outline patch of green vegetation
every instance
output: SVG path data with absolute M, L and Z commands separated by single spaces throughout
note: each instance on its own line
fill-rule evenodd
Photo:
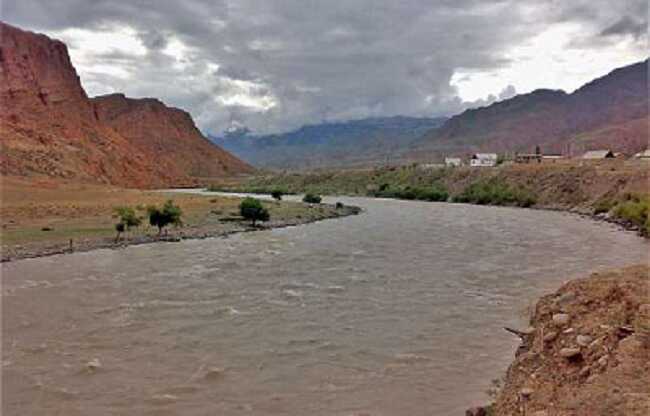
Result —
M 242 217 L 248 220 L 251 220 L 253 226 L 255 226 L 257 221 L 268 221 L 270 217 L 269 211 L 263 206 L 260 200 L 250 197 L 246 197 L 240 204 L 240 213 Z
M 321 196 L 310 192 L 308 192 L 303 198 L 303 202 L 308 203 L 316 204 L 320 204 L 322 200 Z
M 613 208 L 612 213 L 614 217 L 628 221 L 638 226 L 644 235 L 650 235 L 650 224 L 648 216 L 648 208 L 650 204 L 650 196 L 646 195 L 629 194 L 625 196 L 624 201 L 620 202 Z
M 161 209 L 155 206 L 149 206 L 147 209 L 149 217 L 149 221 L 150 225 L 157 227 L 160 235 L 165 227 L 169 225 L 180 226 L 182 225 L 182 212 L 181 208 L 175 205 L 172 200 L 167 200 Z
M 453 198 L 453 202 L 478 204 L 479 205 L 498 205 L 507 206 L 530 207 L 536 203 L 536 198 L 526 189 L 509 185 L 507 183 L 494 179 L 480 180 L 475 182 L 466 187 L 462 192 Z
M 392 198 L 410 200 L 433 201 L 447 201 L 449 197 L 449 193 L 442 185 L 436 184 L 427 187 L 423 186 L 392 187 L 387 184 L 382 184 L 378 189 L 369 191 L 370 196 L 385 198 Z
M 601 214 L 610 212 L 616 205 L 618 203 L 614 200 L 609 198 L 602 198 L 597 201 L 594 205 L 594 214 Z

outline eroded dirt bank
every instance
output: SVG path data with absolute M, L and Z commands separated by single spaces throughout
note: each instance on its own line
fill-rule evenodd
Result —
M 546 416 L 647 415 L 650 408 L 650 327 L 649 266 L 641 265 L 604 273 L 596 273 L 589 277 L 568 282 L 555 293 L 542 297 L 536 306 L 528 328 L 522 330 L 522 344 L 506 374 L 502 389 L 491 409 L 472 409 L 466 414 L 523 415 Z

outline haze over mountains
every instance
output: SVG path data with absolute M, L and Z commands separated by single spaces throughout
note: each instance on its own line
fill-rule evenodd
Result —
M 254 165 L 267 168 L 307 169 L 322 167 L 349 167 L 391 162 L 426 161 L 441 161 L 445 155 L 466 155 L 478 151 L 501 152 L 532 152 L 537 145 L 550 152 L 578 155 L 587 150 L 601 148 L 630 153 L 645 149 L 648 145 L 648 60 L 618 69 L 587 84 L 570 94 L 560 90 L 538 90 L 475 109 L 471 109 L 450 118 L 421 119 L 405 117 L 380 118 L 306 126 L 293 132 L 268 136 L 253 136 L 241 131 L 220 138 L 210 137 L 214 142 Z
M 429 131 L 442 125 L 446 119 L 442 118 L 419 118 L 396 116 L 397 117 L 373 118 L 344 122 L 336 122 L 305 126 L 297 130 L 282 134 L 259 136 L 252 136 L 245 130 L 238 130 L 228 133 L 222 137 L 209 137 L 213 142 L 255 166 L 280 169 L 305 169 L 327 167 L 343 167 L 371 165 L 377 163 L 388 163 L 397 161 L 414 141 Z
M 89 99 L 81 85 L 75 69 L 71 64 L 66 45 L 47 36 L 25 31 L 0 22 L 0 142 L 2 146 L 0 157 L 0 172 L 4 175 L 39 178 L 43 177 L 108 183 L 128 187 L 164 187 L 196 184 L 201 178 L 217 177 L 253 171 L 250 166 L 212 144 L 201 134 L 187 112 L 167 106 L 155 99 L 129 99 L 119 94 Z

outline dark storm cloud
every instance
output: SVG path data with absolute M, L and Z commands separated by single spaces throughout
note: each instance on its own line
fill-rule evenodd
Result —
M 647 33 L 648 27 L 647 21 L 640 19 L 636 19 L 629 16 L 625 16 L 617 21 L 617 22 L 606 28 L 599 34 L 602 36 L 612 36 L 631 35 L 638 38 Z
M 572 22 L 584 27 L 585 37 L 579 47 L 599 47 L 596 37 L 630 34 L 641 39 L 640 25 L 647 24 L 647 4 L 645 0 L 613 2 L 606 0 L 577 0 L 569 2 L 556 0 L 438 0 L 329 0 L 129 0 L 4 0 L 2 19 L 26 28 L 57 34 L 74 27 L 96 31 L 131 28 L 146 51 L 143 55 L 130 55 L 128 51 L 90 52 L 93 65 L 80 69 L 84 84 L 91 94 L 116 90 L 135 96 L 157 96 L 169 103 L 189 110 L 205 131 L 222 131 L 232 123 L 244 124 L 257 131 L 278 131 L 313 122 L 398 114 L 431 115 L 449 114 L 466 108 L 449 80 L 460 69 L 468 71 L 488 71 L 510 64 L 508 50 L 558 23 Z M 474 104 L 480 104 L 514 95 L 514 87 L 510 86 L 497 96 L 488 97 Z M 117 65 L 130 76 L 106 70 L 103 65 Z M 182 44 L 180 60 L 172 55 Z

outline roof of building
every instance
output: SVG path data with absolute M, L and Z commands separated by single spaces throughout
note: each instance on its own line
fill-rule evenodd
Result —
M 585 159 L 601 159 L 614 157 L 614 154 L 610 151 L 612 150 L 591 150 L 593 151 L 588 151 L 584 154 L 582 158 Z
M 496 153 L 477 153 L 472 156 L 472 159 L 492 159 L 496 160 L 498 157 Z

